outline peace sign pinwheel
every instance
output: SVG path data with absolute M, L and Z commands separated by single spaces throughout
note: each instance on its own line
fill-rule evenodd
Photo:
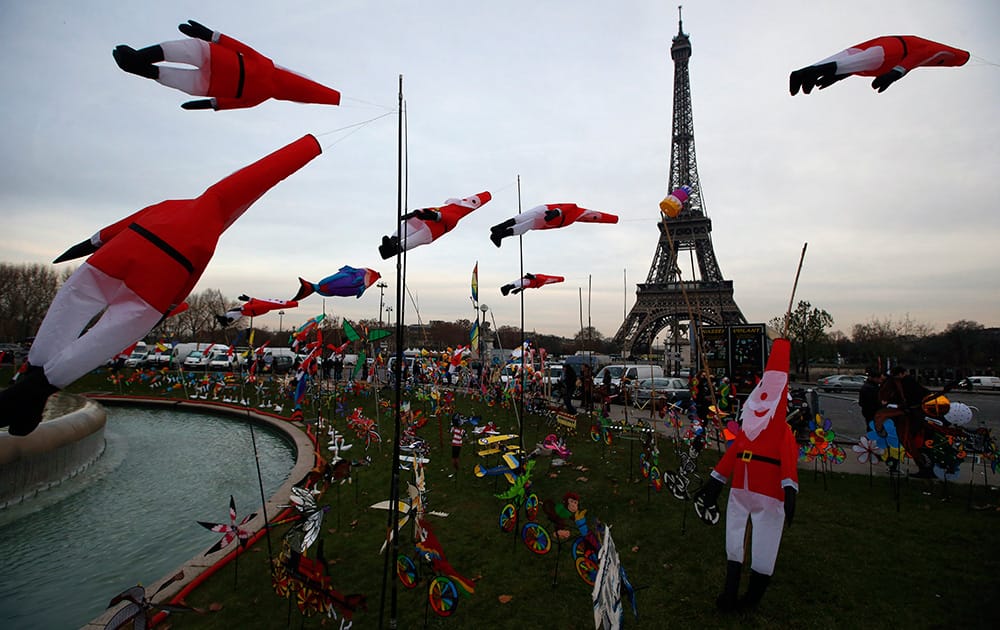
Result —
M 369 331 L 365 328 L 365 334 L 363 337 L 345 318 L 343 326 L 345 335 L 350 341 L 361 341 L 362 345 L 359 351 L 356 365 L 352 374 L 352 379 L 360 371 L 367 361 L 366 349 L 368 344 L 381 339 L 388 337 L 392 334 L 389 330 L 377 329 Z
M 219 523 L 211 523 L 200 521 L 196 521 L 201 525 L 211 531 L 225 534 L 220 540 L 203 555 L 208 555 L 229 545 L 234 539 L 238 539 L 241 547 L 245 547 L 252 533 L 242 527 L 256 516 L 256 513 L 252 513 L 242 519 L 237 526 L 236 519 L 237 515 L 234 497 L 231 494 L 229 511 L 231 524 Z

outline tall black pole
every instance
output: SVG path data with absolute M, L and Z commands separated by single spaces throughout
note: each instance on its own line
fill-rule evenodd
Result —
M 526 371 L 525 363 L 526 359 L 524 327 L 524 286 L 520 292 L 520 333 L 521 367 L 519 378 L 518 414 L 519 432 L 519 445 L 522 453 L 525 453 L 524 444 L 524 391 L 526 384 Z M 524 275 L 523 256 L 523 235 L 519 235 L 520 276 L 523 280 Z M 520 178 L 518 174 L 517 180 L 518 202 L 518 215 L 521 215 L 521 199 Z
M 394 630 L 397 626 L 397 583 L 395 579 L 395 565 L 399 550 L 399 513 L 397 508 L 399 501 L 399 476 L 400 446 L 399 442 L 401 425 L 400 409 L 401 405 L 401 378 L 404 340 L 403 335 L 401 302 L 404 289 L 402 265 L 402 250 L 405 246 L 402 223 L 403 207 L 403 79 L 401 74 L 399 80 L 398 142 L 397 221 L 400 243 L 400 249 L 396 258 L 396 321 L 395 325 L 396 341 L 396 359 L 393 369 L 395 388 L 393 451 L 387 531 L 391 532 L 391 541 L 384 559 L 380 607 L 379 628 L 383 627 L 385 596 L 388 582 L 391 582 L 389 628 Z

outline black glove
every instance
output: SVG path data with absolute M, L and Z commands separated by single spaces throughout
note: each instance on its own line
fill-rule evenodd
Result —
M 545 221 L 551 221 L 560 216 L 561 212 L 556 209 L 550 209 L 545 212 L 544 217 Z
M 896 67 L 891 70 L 890 71 L 876 77 L 872 83 L 872 88 L 877 89 L 879 93 L 884 92 L 891 84 L 904 76 L 905 72 L 900 68 Z
M 709 477 L 708 481 L 704 484 L 694 496 L 694 506 L 696 514 L 706 523 L 710 525 L 714 525 L 718 522 L 720 515 L 717 503 L 719 495 L 724 485 L 721 481 L 713 477 Z
M 184 34 L 188 36 L 210 42 L 213 40 L 213 31 L 205 26 L 193 20 L 189 20 L 188 23 L 178 25 L 179 30 Z
M 183 109 L 190 110 L 212 109 L 214 107 L 213 103 L 213 99 L 203 99 L 199 100 L 195 100 L 186 102 L 181 105 Z
M 794 517 L 797 490 L 789 485 L 784 488 L 784 500 L 785 524 L 786 528 L 790 528 Z
M 794 96 L 799 92 L 800 88 L 806 94 L 810 94 L 812 90 L 817 84 L 821 86 L 821 89 L 835 81 L 829 79 L 835 75 L 836 67 L 836 62 L 829 62 L 824 64 L 814 66 L 810 66 L 794 71 L 790 74 L 789 83 L 790 94 Z
M 439 220 L 439 213 L 432 209 L 421 209 L 413 212 L 413 214 L 416 218 L 427 221 L 435 220 Z
M 694 500 L 713 505 L 718 502 L 718 498 L 724 486 L 724 484 L 713 476 L 710 476 L 707 481 L 698 491 L 694 496 Z

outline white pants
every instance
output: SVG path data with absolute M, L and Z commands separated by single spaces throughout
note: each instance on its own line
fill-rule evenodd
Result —
M 28 359 L 31 365 L 43 367 L 49 383 L 61 389 L 103 364 L 118 353 L 142 338 L 159 322 L 163 315 L 127 287 L 124 283 L 84 262 L 58 291 L 38 331 L 29 352 Z M 88 323 L 105 308 L 107 309 L 96 323 L 81 336 Z
M 400 250 L 410 250 L 419 246 L 429 244 L 434 240 L 431 231 L 427 225 L 423 220 L 413 218 L 405 221 L 404 225 L 404 229 L 397 232 Z
M 748 521 L 752 522 L 751 545 L 751 570 L 766 575 L 772 576 L 784 525 L 784 503 L 770 496 L 739 488 L 732 488 L 730 492 L 726 517 L 726 548 L 728 560 L 743 563 L 745 556 L 744 546 Z
M 194 96 L 207 96 L 211 78 L 210 61 L 210 48 L 209 43 L 199 39 L 187 39 L 165 42 L 160 44 L 164 54 L 164 61 L 189 65 L 196 68 L 181 68 L 170 66 L 158 66 L 158 82 L 163 85 L 174 88 Z
M 839 52 L 813 65 L 820 65 L 830 62 L 836 62 L 836 74 L 851 74 L 859 72 L 875 70 L 883 64 L 885 59 L 884 49 L 880 46 L 874 46 L 865 50 L 849 49 Z

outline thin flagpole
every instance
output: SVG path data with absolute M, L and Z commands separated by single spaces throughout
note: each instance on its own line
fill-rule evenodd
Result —
M 789 302 L 788 308 L 786 312 L 782 337 L 787 339 L 790 320 L 795 294 L 797 290 L 797 286 L 805 255 L 808 243 L 805 242 L 801 251 L 792 291 Z

